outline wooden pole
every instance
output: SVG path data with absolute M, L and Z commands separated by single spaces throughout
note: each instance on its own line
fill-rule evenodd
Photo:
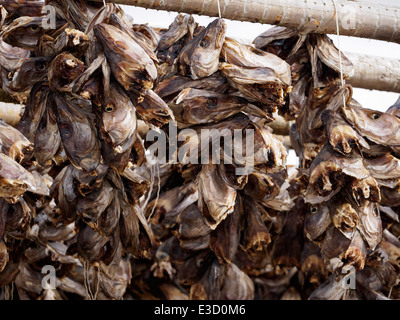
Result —
M 354 87 L 400 93 L 400 60 L 398 59 L 364 55 L 346 52 L 345 54 L 352 62 L 355 68 L 354 76 L 347 81 L 350 84 Z
M 336 12 L 338 13 L 340 34 L 342 35 L 388 41 L 400 43 L 400 9 L 398 5 L 387 6 L 368 0 L 357 1 L 351 0 L 317 0 L 313 1 L 307 0 L 219 0 L 221 16 L 227 19 L 262 23 L 282 26 L 295 29 L 300 33 L 311 33 L 336 34 Z M 152 9 L 203 15 L 214 17 L 219 16 L 218 0 L 114 0 L 115 3 L 142 7 Z M 104 0 L 94 0 L 100 2 Z

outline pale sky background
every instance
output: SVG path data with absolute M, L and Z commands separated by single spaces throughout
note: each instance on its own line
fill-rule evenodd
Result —
M 343 36 L 340 36 L 340 48 L 343 51 L 400 59 L 400 44 L 374 40 Z M 363 107 L 381 111 L 385 111 L 398 100 L 399 94 L 390 92 L 354 88 L 353 98 L 363 105 Z M 152 10 L 129 6 L 122 6 L 125 12 L 132 17 L 134 23 L 145 24 L 156 27 L 163 27 L 167 28 L 175 18 L 177 14 L 176 12 L 171 12 Z M 254 38 L 272 26 L 263 24 L 226 20 L 227 26 L 227 35 L 247 43 L 251 43 Z M 203 16 L 193 15 L 196 21 L 201 25 L 206 26 L 216 18 Z M 373 2 L 400 8 L 400 0 L 370 0 Z M 290 150 L 287 165 L 298 165 L 298 160 L 293 150 Z M 335 35 L 329 35 L 337 47 L 339 38 Z

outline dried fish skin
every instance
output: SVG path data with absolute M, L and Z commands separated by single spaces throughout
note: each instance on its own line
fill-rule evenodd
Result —
M 364 179 L 354 179 L 351 183 L 351 188 L 353 197 L 359 204 L 362 198 L 374 202 L 381 202 L 381 191 L 380 187 L 377 182 L 372 175 Z
M 190 77 L 186 77 L 178 75 L 174 75 L 170 77 L 159 82 L 155 89 L 155 93 L 167 103 L 170 103 L 182 90 L 190 88 L 201 90 L 205 90 L 212 91 L 220 93 L 225 88 L 227 84 L 227 80 L 220 73 L 216 73 L 208 77 L 196 80 L 192 80 Z
M 344 254 L 344 258 L 346 262 L 346 265 L 350 265 L 355 266 L 356 270 L 360 270 L 364 269 L 365 263 L 367 256 L 367 249 L 365 245 L 365 243 L 361 235 L 358 231 L 355 231 L 350 244 L 348 248 Z
M 332 221 L 329 210 L 325 203 L 311 206 L 305 216 L 304 229 L 306 237 L 312 241 L 316 241 L 322 237 L 327 229 L 331 225 Z
M 274 70 L 267 68 L 245 68 L 222 62 L 219 66 L 219 69 L 227 78 L 230 85 L 238 90 L 242 95 L 244 97 L 250 101 L 255 102 L 262 101 L 263 104 L 267 105 L 280 106 L 284 105 L 286 96 L 290 89 L 290 82 L 286 83 L 277 76 Z
M 178 282 L 184 285 L 193 285 L 199 281 L 200 281 L 207 271 L 210 265 L 214 258 L 212 253 L 208 249 L 201 251 L 186 260 L 182 266 L 179 270 L 177 276 Z
M 44 2 L 40 0 L 4 0 L 1 5 L 6 9 L 8 13 L 17 15 L 18 16 L 36 16 L 38 17 L 42 15 L 42 7 L 43 9 Z
M 243 238 L 242 245 L 245 250 L 250 253 L 263 250 L 271 241 L 271 236 L 268 229 L 262 220 L 260 211 L 258 210 L 255 201 L 248 197 L 244 197 L 243 207 L 247 209 L 245 209 L 243 220 Z
M 23 92 L 32 88 L 35 83 L 45 81 L 48 73 L 48 69 L 51 61 L 51 57 L 35 57 L 31 58 L 28 58 L 22 61 L 20 66 L 13 72 L 12 79 L 7 87 L 13 91 Z
M 97 230 L 97 221 L 106 209 L 111 203 L 114 195 L 113 188 L 108 183 L 104 183 L 101 188 L 90 193 L 84 197 L 80 198 L 77 202 L 76 207 L 77 214 L 82 217 L 83 220 L 90 225 L 93 229 Z
M 190 75 L 193 80 L 210 76 L 212 74 L 218 70 L 219 59 L 226 33 L 226 23 L 221 19 L 216 19 L 207 26 L 207 27 L 183 48 L 178 58 L 179 67 L 178 68 L 181 75 Z
M 357 211 L 353 208 L 351 204 L 344 199 L 340 198 L 340 195 L 331 199 L 328 204 L 332 220 L 333 225 L 347 237 L 347 238 L 352 239 L 357 228 L 359 223 L 359 219 Z
M 148 124 L 152 124 L 158 127 L 162 127 L 163 125 L 167 124 L 171 121 L 174 121 L 175 119 L 173 112 L 165 102 L 152 90 L 148 90 L 146 94 L 142 95 L 137 92 L 129 91 L 129 95 L 132 102 L 136 109 L 138 117 L 144 121 Z
M 129 98 L 118 85 L 111 84 L 109 92 L 103 104 L 100 126 L 100 131 L 105 141 L 111 146 L 112 146 L 114 151 L 118 153 L 122 153 L 131 149 L 136 139 L 137 133 L 137 122 L 135 108 Z
M 234 259 L 236 255 L 239 245 L 241 238 L 241 232 L 243 229 L 243 213 L 244 209 L 242 199 L 238 197 L 236 203 L 234 210 L 226 219 L 222 221 L 219 225 L 211 234 L 210 244 L 210 248 L 214 253 L 220 263 L 223 264 L 227 263 L 230 264 Z
M 60 209 L 62 218 L 66 223 L 71 223 L 75 220 L 77 216 L 76 211 L 76 204 L 78 200 L 78 192 L 75 185 L 73 175 L 73 165 L 68 166 L 63 168 L 54 180 L 52 185 L 50 189 L 50 194 L 54 199 L 57 205 Z
M 123 86 L 125 90 L 130 90 L 134 89 L 142 93 L 144 93 L 153 88 L 153 84 L 157 77 L 157 71 L 153 61 L 151 59 L 141 47 L 131 38 L 129 36 L 113 26 L 102 23 L 94 26 L 94 32 L 98 41 L 100 42 L 104 49 L 104 52 L 110 65 L 113 74 L 117 81 Z
M 227 269 L 227 265 L 221 265 L 216 258 L 208 266 L 205 273 L 199 282 L 192 285 L 190 289 L 190 300 L 217 300 L 221 299 L 221 289 L 224 282 L 226 267 Z
M 152 223 L 156 224 L 162 221 L 165 223 L 172 223 L 172 221 L 164 221 L 165 219 L 170 220 L 172 219 L 175 223 L 178 216 L 180 214 L 195 202 L 197 201 L 197 188 L 194 182 L 190 182 L 188 183 L 171 189 L 163 193 L 161 193 L 157 200 L 155 199 L 150 202 L 147 206 L 145 211 L 145 215 L 148 219 L 151 218 Z
M 400 160 L 388 153 L 379 156 L 374 158 L 365 158 L 364 163 L 367 170 L 369 170 L 372 176 L 379 181 L 382 180 L 396 179 L 400 178 Z
M 248 68 L 269 68 L 274 71 L 278 78 L 283 82 L 289 85 L 291 84 L 291 73 L 290 66 L 282 59 L 275 55 L 250 46 L 241 44 L 233 39 L 226 37 L 223 46 L 221 53 L 221 56 L 227 63 L 241 67 Z
M 179 226 L 177 236 L 180 241 L 181 248 L 188 249 L 189 243 L 192 250 L 200 250 L 208 248 L 209 244 L 209 236 L 212 231 L 207 225 L 204 221 L 202 216 L 196 204 L 191 204 L 179 214 L 176 221 Z M 193 245 L 196 243 L 197 245 Z
M 356 207 L 360 222 L 358 228 L 360 233 L 367 243 L 369 249 L 374 250 L 382 240 L 382 222 L 379 210 L 377 203 L 372 202 L 365 200 L 360 206 Z
M 222 300 L 254 300 L 255 291 L 254 286 L 253 280 L 244 272 L 237 267 L 234 263 L 231 263 L 227 266 L 223 284 L 222 283 L 220 298 Z
M 20 163 L 29 158 L 33 151 L 33 145 L 20 131 L 4 122 L 5 121 L 0 121 L 0 151 L 7 155 L 12 159 Z
M 235 202 L 237 193 L 235 189 L 226 185 L 223 180 L 218 171 L 218 167 L 215 165 L 208 164 L 210 165 L 203 165 L 197 179 L 197 187 L 199 195 L 198 205 L 207 225 L 214 230 L 218 225 L 222 221 L 234 210 Z
M 368 149 L 369 147 L 368 143 L 345 121 L 341 118 L 338 114 L 331 110 L 327 110 L 322 113 L 321 117 L 326 129 L 327 135 L 329 138 L 329 142 L 332 146 L 334 150 L 344 155 L 347 155 L 351 153 L 353 149 L 361 149 L 360 145 Z
M 330 144 L 326 144 L 311 165 L 310 170 L 309 184 L 307 188 L 306 195 L 307 202 L 314 203 L 319 200 L 316 198 L 314 192 L 316 191 L 319 196 L 331 198 L 344 185 L 346 176 L 352 177 L 360 180 L 369 177 L 370 173 L 364 166 L 361 156 L 357 155 L 353 155 L 350 157 L 346 157 L 340 156 L 334 152 Z
M 16 203 L 21 195 L 28 190 L 34 191 L 36 188 L 36 184 L 35 179 L 32 174 L 14 160 L 2 153 L 0 153 L 0 196 L 4 198 L 11 203 Z
M 335 47 L 331 39 L 326 35 L 314 34 L 310 37 L 314 38 L 310 41 L 315 41 L 315 48 L 317 52 L 318 57 L 325 65 L 338 73 L 342 71 L 345 79 L 352 77 L 354 73 L 354 67 L 351 61 L 341 52 Z M 338 56 L 341 55 L 341 58 Z
M 77 237 L 78 251 L 79 256 L 90 263 L 99 262 L 104 257 L 106 248 L 105 247 L 110 237 L 105 237 L 101 235 L 95 231 L 88 225 L 83 225 L 79 227 L 79 232 Z
M 41 17 L 32 17 L 24 16 L 14 20 L 8 25 L 7 25 L 3 31 L 2 36 L 3 41 L 13 46 L 28 50 L 34 50 L 38 42 L 39 38 L 45 34 L 49 34 L 57 32 L 57 28 L 58 29 L 63 26 L 64 22 L 65 21 L 57 20 L 56 30 L 52 30 L 50 31 L 43 28 L 45 18 Z
M 109 18 L 108 21 L 109 24 L 114 26 L 122 31 L 131 37 L 134 41 L 138 43 L 146 53 L 154 62 L 158 62 L 158 60 L 153 48 L 152 49 L 152 44 L 149 44 L 148 38 L 141 33 L 137 32 L 135 32 L 131 26 L 126 22 L 125 22 L 123 18 L 118 15 L 114 13 L 112 13 Z M 148 27 L 147 31 L 151 29 L 152 28 Z M 149 34 L 148 32 L 145 34 Z
M 0 40 L 0 65 L 6 70 L 10 72 L 11 71 L 15 69 L 20 64 L 21 60 L 29 58 L 31 54 L 29 50 L 27 50 L 13 46 L 8 44 L 2 40 Z
M 157 51 L 165 51 L 185 36 L 190 30 L 195 28 L 192 27 L 195 23 L 193 16 L 184 14 L 178 14 L 174 20 L 170 25 L 168 29 L 159 39 L 157 47 Z
M 344 297 L 346 293 L 346 289 L 344 287 L 342 282 L 344 275 L 333 274 L 321 285 L 309 296 L 309 300 L 340 300 Z
M 56 56 L 62 52 L 67 51 L 73 55 L 78 58 L 82 57 L 86 52 L 88 48 L 89 44 L 89 38 L 84 32 L 74 29 L 70 28 L 66 28 L 55 40 L 54 45 L 54 49 Z
M 385 113 L 374 110 L 363 108 L 355 105 L 350 107 L 343 107 L 342 111 L 347 120 L 361 135 L 374 142 L 386 146 L 396 146 L 400 145 L 400 119 L 395 116 L 388 113 Z
M 49 85 L 52 91 L 68 92 L 72 90 L 69 85 L 83 73 L 87 69 L 83 62 L 70 53 L 66 52 L 62 52 L 53 59 L 50 66 L 48 73 Z
M 99 141 L 97 138 L 97 133 L 93 125 L 89 120 L 85 113 L 72 103 L 62 96 L 57 94 L 52 96 L 57 107 L 56 113 L 57 115 L 57 122 L 59 129 L 63 146 L 70 160 L 76 168 L 81 168 L 87 172 L 93 172 L 99 165 L 101 155 Z
M 254 128 L 254 155 L 250 155 L 254 157 L 253 161 L 255 166 L 261 165 L 263 169 L 267 169 L 269 173 L 279 172 L 284 169 L 288 153 L 282 142 L 277 139 L 272 133 L 270 128 L 266 125 L 263 126 L 252 122 L 247 128 Z
M 309 286 L 315 288 L 315 286 L 319 286 L 328 276 L 328 271 L 323 260 L 321 255 L 320 248 L 316 244 L 311 241 L 305 241 L 303 249 L 301 256 L 301 262 L 299 278 L 304 288 Z
M 344 253 L 346 252 L 352 240 L 348 238 L 340 231 L 333 225 L 328 229 L 324 238 L 321 243 L 320 248 L 321 246 L 321 252 L 324 259 L 329 260 L 333 258 L 342 258 Z
M 34 155 L 39 164 L 43 166 L 50 160 L 55 156 L 59 149 L 61 144 L 61 137 L 59 131 L 55 114 L 53 109 L 50 105 L 46 109 L 35 135 L 34 142 L 35 147 L 34 150 Z
M 279 236 L 274 245 L 272 256 L 272 261 L 274 265 L 278 265 L 284 267 L 294 267 L 292 266 L 300 267 L 301 254 L 304 241 L 303 235 L 304 229 L 304 220 L 307 208 L 308 208 L 303 199 L 299 198 L 296 202 L 294 207 L 287 213 L 285 224 Z
M 122 244 L 125 251 L 131 254 L 135 257 L 141 257 L 140 238 L 139 240 L 140 232 L 139 219 L 134 207 L 128 205 L 125 201 L 121 201 L 121 210 L 119 222 L 120 235 L 120 239 Z
M 0 240 L 0 272 L 2 272 L 5 268 L 9 260 L 9 256 L 6 244 L 5 245 L 4 241 Z
M 39 126 L 41 120 L 46 109 L 47 101 L 50 91 L 46 83 L 39 83 L 35 85 L 31 90 L 28 102 L 25 107 L 24 112 L 16 128 L 26 137 L 32 142 L 34 142 L 35 134 Z
M 169 105 L 174 114 L 176 120 L 185 125 L 201 124 L 213 122 L 218 122 L 236 114 L 242 111 L 248 104 L 246 100 L 242 98 L 199 89 L 188 88 L 181 91 L 179 94 Z
M 147 24 L 133 24 L 132 27 L 133 32 L 134 30 L 135 37 L 139 43 L 143 46 L 141 47 L 145 47 L 148 49 L 145 51 L 154 52 L 155 51 L 158 45 L 160 38 L 160 37 L 154 28 L 151 27 Z M 153 59 L 158 62 L 157 58 L 152 56 L 152 60 Z
M 32 220 L 35 215 L 35 211 L 27 203 L 22 197 L 17 203 L 9 207 L 9 209 L 5 217 L 6 218 L 5 223 L 5 233 L 8 237 L 19 240 L 22 240 L 26 238 L 30 228 Z

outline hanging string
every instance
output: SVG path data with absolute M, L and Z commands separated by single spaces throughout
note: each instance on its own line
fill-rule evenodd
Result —
M 217 0 L 218 8 L 219 17 L 221 20 L 222 17 L 221 13 L 220 4 L 219 0 Z
M 150 214 L 147 219 L 149 222 L 151 218 L 155 211 L 156 207 L 157 206 L 160 195 L 161 186 L 160 179 L 160 167 L 158 163 L 157 163 L 158 165 L 156 167 L 157 171 L 158 185 L 157 194 L 155 200 L 154 207 L 153 205 L 152 210 Z
M 343 76 L 342 57 L 342 53 L 340 43 L 340 39 L 339 20 L 339 16 L 337 8 L 336 0 L 332 0 L 333 4 L 334 4 L 336 20 L 336 27 L 338 43 L 339 57 L 340 74 L 341 84 L 342 88 L 345 84 L 345 82 Z M 343 105 L 346 106 L 346 103 L 344 93 L 343 96 Z

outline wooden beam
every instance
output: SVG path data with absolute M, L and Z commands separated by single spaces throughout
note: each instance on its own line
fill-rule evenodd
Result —
M 371 56 L 346 52 L 345 54 L 352 62 L 355 68 L 354 76 L 347 81 L 350 84 L 354 87 L 400 93 L 400 60 L 398 59 L 374 56 Z
M 219 5 L 222 18 L 243 21 L 255 22 L 282 26 L 295 29 L 300 33 L 311 33 L 336 34 L 336 12 L 338 13 L 340 34 L 342 35 L 388 41 L 400 43 L 400 7 L 396 5 L 387 6 L 368 0 L 356 1 L 352 0 L 319 0 L 315 1 L 305 0 L 219 0 Z M 219 16 L 218 1 L 214 0 L 115 0 L 114 3 L 136 6 L 151 9 L 202 15 L 213 17 Z M 100 2 L 104 0 L 94 0 Z

